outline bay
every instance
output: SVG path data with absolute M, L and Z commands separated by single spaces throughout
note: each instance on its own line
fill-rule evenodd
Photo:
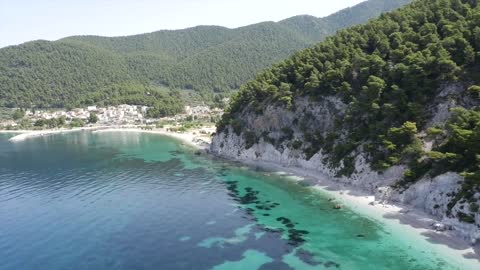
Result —
M 405 238 L 380 222 L 347 209 L 334 210 L 328 195 L 303 184 L 270 172 L 248 168 L 238 164 L 209 157 L 194 155 L 194 150 L 174 139 L 158 135 L 120 132 L 102 133 L 79 132 L 62 135 L 54 135 L 12 143 L 7 140 L 11 135 L 0 135 L 0 270 L 32 269 L 218 269 L 275 269 L 468 269 L 454 263 L 434 251 Z

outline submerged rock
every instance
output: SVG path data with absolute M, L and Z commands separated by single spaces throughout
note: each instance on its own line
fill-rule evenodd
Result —
M 295 256 L 299 258 L 304 262 L 308 264 L 308 265 L 315 266 L 322 264 L 322 262 L 316 259 L 314 254 L 313 253 L 302 248 L 300 248 L 295 251 Z

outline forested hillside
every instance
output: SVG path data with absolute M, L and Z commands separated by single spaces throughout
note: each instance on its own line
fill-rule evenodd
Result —
M 457 172 L 465 178 L 460 189 L 449 193 L 449 203 L 445 207 L 448 215 L 456 205 L 456 217 L 467 223 L 474 223 L 479 208 L 477 202 L 480 191 L 480 88 L 480 8 L 476 0 L 418 0 L 404 8 L 382 16 L 366 24 L 341 31 L 314 47 L 297 53 L 285 61 L 259 74 L 255 80 L 248 82 L 234 98 L 218 129 L 219 136 L 217 140 L 222 143 L 222 136 L 231 131 L 242 137 L 245 143 L 244 149 L 248 149 L 259 143 L 271 143 L 282 154 L 287 147 L 295 158 L 302 157 L 307 161 L 316 156 L 324 157 L 322 162 L 335 169 L 338 177 L 363 173 L 357 169 L 363 167 L 360 156 L 364 157 L 371 168 L 381 174 L 393 166 L 403 166 L 407 168 L 393 185 L 402 192 L 424 177 L 432 178 L 448 172 Z M 274 118 L 270 117 L 268 125 L 262 120 L 264 113 L 276 112 Z M 263 155 L 256 147 L 258 156 Z M 434 209 L 444 207 L 439 204 Z
M 307 16 L 298 16 L 277 23 L 266 22 L 235 29 L 212 26 L 202 26 L 176 31 L 162 31 L 134 36 L 107 38 L 109 37 L 79 36 L 66 38 L 55 42 L 37 41 L 0 49 L 0 106 L 45 107 L 60 107 L 77 105 L 81 101 L 88 100 L 92 101 L 91 96 L 111 98 L 101 93 L 105 87 L 119 84 L 140 86 L 131 90 L 142 96 L 144 87 L 190 89 L 220 92 L 236 89 L 243 83 L 252 78 L 255 73 L 287 57 L 293 52 L 310 46 L 341 28 L 364 22 L 371 18 L 411 1 L 409 0 L 371 0 L 324 18 L 318 18 Z

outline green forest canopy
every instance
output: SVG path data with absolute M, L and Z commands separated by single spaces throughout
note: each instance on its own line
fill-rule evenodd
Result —
M 53 42 L 45 41 L 36 41 L 0 49 L 0 107 L 58 107 L 75 106 L 81 101 L 91 101 L 100 102 L 99 98 L 111 97 L 105 94 L 105 89 L 118 86 L 135 85 L 136 94 L 129 92 L 129 97 L 135 96 L 136 101 L 144 93 L 143 88 L 194 89 L 203 93 L 224 92 L 233 89 L 238 89 L 241 84 L 254 77 L 256 72 L 284 59 L 295 51 L 310 46 L 341 28 L 365 22 L 371 18 L 409 2 L 411 0 L 371 0 L 324 18 L 317 18 L 310 16 L 297 16 L 277 23 L 265 22 L 235 29 L 213 26 L 202 26 L 176 31 L 161 31 L 133 36 L 112 38 L 91 36 L 75 36 Z M 115 96 L 114 101 L 104 99 L 108 103 L 124 98 Z M 203 98 L 212 96 L 204 93 Z
M 347 175 L 353 172 L 353 160 L 356 150 L 364 148 L 374 169 L 383 170 L 395 164 L 408 164 L 410 168 L 400 184 L 407 185 L 428 172 L 433 176 L 451 170 L 462 172 L 467 176 L 467 183 L 459 198 L 471 197 L 475 189 L 480 192 L 480 110 L 477 106 L 470 109 L 457 109 L 450 121 L 445 126 L 430 130 L 435 135 L 436 143 L 432 152 L 423 152 L 418 132 L 423 129 L 429 116 L 426 111 L 443 83 L 459 81 L 469 85 L 479 83 L 480 31 L 480 8 L 475 0 L 418 0 L 404 8 L 382 16 L 366 24 L 341 31 L 312 48 L 297 53 L 288 59 L 259 74 L 256 79 L 245 84 L 234 97 L 218 128 L 220 133 L 228 126 L 233 126 L 239 133 L 244 130 L 242 116 L 247 110 L 261 114 L 267 103 L 294 109 L 296 97 L 307 96 L 312 100 L 318 100 L 330 95 L 341 97 L 348 106 L 346 117 L 336 124 L 336 131 L 324 138 L 316 134 L 304 134 L 306 140 L 304 150 L 308 158 L 323 148 L 332 157 L 330 162 L 337 167 L 342 159 L 347 169 L 341 172 Z M 478 106 L 480 87 L 473 85 L 466 93 Z M 347 136 L 343 139 L 337 135 L 346 131 Z M 245 131 L 244 136 L 251 138 L 251 132 Z

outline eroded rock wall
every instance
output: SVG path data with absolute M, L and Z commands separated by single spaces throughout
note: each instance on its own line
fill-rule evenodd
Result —
M 455 193 L 459 190 L 464 179 L 459 174 L 451 172 L 433 178 L 425 177 L 406 189 L 392 188 L 394 184 L 401 179 L 406 168 L 405 166 L 394 166 L 381 173 L 372 170 L 361 150 L 357 150 L 354 161 L 354 173 L 348 177 L 338 177 L 338 173 L 342 168 L 342 164 L 336 168 L 332 167 L 327 161 L 328 156 L 319 151 L 310 158 L 306 157 L 303 150 L 292 146 L 293 140 L 304 141 L 304 135 L 306 131 L 315 129 L 325 135 L 334 131 L 335 121 L 341 121 L 345 115 L 347 106 L 341 100 L 334 97 L 326 97 L 322 101 L 314 102 L 302 97 L 294 101 L 295 106 L 293 110 L 280 106 L 267 106 L 261 115 L 253 113 L 248 109 L 243 112 L 244 129 L 240 134 L 236 134 L 232 127 L 228 127 L 221 133 L 215 135 L 209 150 L 214 154 L 229 159 L 244 161 L 251 163 L 256 161 L 272 163 L 283 166 L 301 168 L 318 173 L 334 181 L 347 184 L 375 195 L 376 200 L 409 205 L 415 208 L 437 217 L 447 224 L 451 226 L 463 236 L 474 242 L 480 239 L 480 213 L 474 213 L 475 223 L 467 223 L 455 218 L 458 211 L 469 213 L 469 204 L 463 201 L 457 202 L 451 209 L 451 216 L 447 215 L 448 205 L 452 200 Z M 443 89 L 437 100 L 433 103 L 431 111 L 432 116 L 428 126 L 436 125 L 445 121 L 449 117 L 448 109 L 457 105 L 458 101 L 452 101 L 451 95 L 458 95 L 462 89 L 460 85 L 452 85 Z M 251 146 L 247 146 L 244 133 L 247 129 L 256 133 L 258 140 Z M 291 130 L 291 137 L 281 140 L 285 135 L 285 129 Z M 476 194 L 478 200 L 480 195 Z

